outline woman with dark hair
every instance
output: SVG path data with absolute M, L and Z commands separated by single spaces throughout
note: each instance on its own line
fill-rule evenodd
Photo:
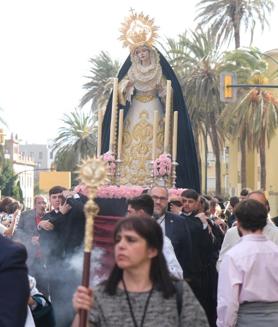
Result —
M 98 286 L 95 291 L 79 286 L 73 297 L 73 305 L 76 311 L 80 309 L 90 310 L 89 326 L 119 326 L 123 327 L 134 326 L 143 326 L 147 327 L 154 326 L 208 326 L 207 319 L 203 310 L 185 281 L 176 282 L 171 279 L 162 251 L 163 243 L 163 236 L 161 228 L 153 219 L 132 217 L 120 220 L 115 228 L 114 234 L 115 250 L 115 265 L 107 281 Z M 78 326 L 79 317 L 78 313 L 72 327 Z

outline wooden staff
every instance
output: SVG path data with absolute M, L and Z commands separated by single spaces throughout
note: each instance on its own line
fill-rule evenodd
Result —
M 91 254 L 93 243 L 93 239 L 94 219 L 97 214 L 99 209 L 93 199 L 95 198 L 98 187 L 103 184 L 106 180 L 106 170 L 105 163 L 101 160 L 92 158 L 85 161 L 79 170 L 79 178 L 82 183 L 86 185 L 88 192 L 88 200 L 85 205 L 84 208 L 86 219 L 84 243 L 83 273 L 82 274 L 82 286 L 89 287 L 90 279 L 90 266 Z M 87 327 L 88 314 L 87 310 L 82 309 L 79 313 L 80 320 L 79 327 Z

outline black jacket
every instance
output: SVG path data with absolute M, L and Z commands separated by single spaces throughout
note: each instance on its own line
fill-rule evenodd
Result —
M 167 212 L 165 216 L 165 233 L 167 237 L 171 240 L 177 259 L 182 267 L 183 271 L 184 278 L 189 278 L 189 263 L 191 262 L 192 252 L 192 246 L 190 234 L 187 223 L 184 219 L 177 215 Z
M 0 235 L 0 309 L 0 327 L 24 327 L 27 313 L 27 303 L 30 292 L 26 265 L 27 253 L 25 247 L 21 244 L 10 240 Z

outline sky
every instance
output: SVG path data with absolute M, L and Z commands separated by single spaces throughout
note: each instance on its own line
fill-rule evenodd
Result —
M 159 31 L 160 39 L 167 37 L 174 37 L 188 29 L 194 29 L 194 18 L 196 14 L 195 6 L 198 1 L 173 0 L 169 1 L 141 0 L 100 0 L 0 0 L 0 109 L 0 116 L 7 122 L 8 126 L 5 130 L 8 138 L 11 133 L 17 134 L 22 143 L 45 144 L 57 136 L 59 127 L 63 126 L 62 119 L 64 113 L 69 113 L 79 106 L 81 97 L 87 92 L 81 87 L 89 80 L 84 77 L 90 74 L 90 67 L 89 59 L 97 55 L 103 50 L 108 52 L 113 58 L 123 62 L 128 54 L 128 50 L 122 48 L 122 44 L 118 39 L 120 26 L 124 19 L 129 13 L 130 7 L 137 11 L 142 11 L 155 19 L 155 24 L 160 27 Z M 270 19 L 271 27 L 262 34 L 259 29 L 256 31 L 254 44 L 263 51 L 278 48 L 277 32 L 278 28 L 278 9 L 276 8 Z

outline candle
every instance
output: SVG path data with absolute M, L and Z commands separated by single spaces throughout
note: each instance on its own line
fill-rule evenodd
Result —
M 122 148 L 123 130 L 124 115 L 124 111 L 122 108 L 119 113 L 119 122 L 118 139 L 117 155 L 117 159 L 120 160 L 121 156 Z
M 117 104 L 118 96 L 117 98 L 118 92 L 118 79 L 114 77 L 113 88 L 112 109 L 111 115 L 110 128 L 110 132 L 109 151 L 112 152 L 113 152 L 114 149 L 113 149 L 115 141 L 115 130 L 116 126 L 117 110 L 118 102 Z
M 167 80 L 166 95 L 166 101 L 165 118 L 165 122 L 164 141 L 164 153 L 167 153 L 168 151 L 169 142 L 170 124 L 170 120 L 171 102 L 171 81 L 169 80 Z
M 98 109 L 98 130 L 97 147 L 97 158 L 99 158 L 101 154 L 101 146 L 102 130 L 102 113 L 101 109 Z
M 173 126 L 173 130 L 172 147 L 172 161 L 175 162 L 177 157 L 177 144 L 178 126 L 178 111 L 174 111 Z
M 156 110 L 154 111 L 153 122 L 153 136 L 152 153 L 152 160 L 154 161 L 156 158 L 156 152 L 157 138 L 158 122 L 158 111 Z

